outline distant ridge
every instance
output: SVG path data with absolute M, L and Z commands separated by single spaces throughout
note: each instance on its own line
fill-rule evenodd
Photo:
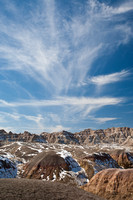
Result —
M 18 133 L 7 132 L 3 129 L 0 130 L 0 144 L 2 144 L 8 142 L 13 142 L 17 141 L 26 142 L 30 142 L 49 143 L 68 144 L 78 145 L 78 144 L 82 145 L 93 144 L 100 144 L 104 143 L 116 144 L 114 143 L 120 144 L 124 144 L 128 145 L 133 146 L 133 128 L 125 127 L 111 127 L 113 128 L 103 129 L 94 130 L 90 129 L 86 129 L 82 131 L 74 133 L 69 132 L 65 131 L 57 132 L 50 133 L 44 132 L 40 134 L 31 134 L 30 132 L 26 131 L 23 133 L 16 134 Z

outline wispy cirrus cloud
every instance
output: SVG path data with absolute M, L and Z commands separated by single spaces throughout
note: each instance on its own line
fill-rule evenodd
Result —
M 59 106 L 70 105 L 74 106 L 83 105 L 99 105 L 103 106 L 108 105 L 113 105 L 117 104 L 121 102 L 123 102 L 123 98 L 104 97 L 99 98 L 79 97 L 59 97 L 55 99 L 45 100 L 26 100 L 15 102 L 9 102 L 0 99 L 0 107 L 21 107 L 25 106 L 37 107 L 54 106 Z
M 19 108 L 23 107 L 25 108 L 30 107 L 39 108 L 44 108 L 49 107 L 50 109 L 55 108 L 61 110 L 62 110 L 60 115 L 60 113 L 54 113 L 48 114 L 46 115 L 47 119 L 52 119 L 53 122 L 59 123 L 63 120 L 65 121 L 71 118 L 71 116 L 75 116 L 73 117 L 76 118 L 78 114 L 78 118 L 82 119 L 82 120 L 90 114 L 90 113 L 95 112 L 101 108 L 107 106 L 113 106 L 118 105 L 124 102 L 126 100 L 122 98 L 103 97 L 99 98 L 77 97 L 58 97 L 58 98 L 47 100 L 32 100 L 13 102 L 8 102 L 1 100 L 0 101 L 0 107 L 13 109 L 14 108 Z M 42 124 L 40 122 L 40 120 L 41 118 L 29 116 L 20 115 L 22 116 L 29 120 L 35 120 L 37 123 L 37 120 L 39 120 L 38 123 Z M 56 116 L 56 120 L 55 121 L 54 116 Z
M 12 113 L 8 112 L 6 112 L 0 111 L 0 116 L 5 117 L 7 117 L 12 118 L 12 119 L 17 121 L 21 119 L 19 118 L 24 118 L 30 121 L 34 121 L 34 122 L 38 123 L 42 120 L 45 119 L 39 114 L 36 116 L 22 114 L 13 112 Z
M 0 70 L 4 71 L 8 71 L 12 70 L 21 73 L 25 76 L 29 76 L 44 86 L 45 90 L 51 91 L 51 93 L 59 94 L 61 91 L 65 92 L 71 89 L 72 83 L 77 85 L 85 79 L 96 58 L 106 52 L 106 49 L 111 48 L 113 50 L 116 46 L 129 41 L 132 36 L 131 24 L 129 24 L 125 21 L 121 29 L 114 16 L 115 10 L 122 10 L 123 3 L 117 9 L 95 0 L 88 0 L 85 5 L 78 3 L 78 10 L 76 6 L 73 13 L 75 14 L 70 16 L 70 20 L 66 20 L 65 15 L 63 15 L 62 11 L 58 9 L 57 1 L 37 1 L 37 8 L 29 4 L 30 12 L 25 16 L 22 15 L 23 9 L 18 7 L 14 4 L 5 2 L 5 9 L 8 9 L 12 17 L 9 20 L 2 12 L 0 23 L 1 27 L 0 34 L 1 39 L 0 46 L 0 58 L 5 60 L 5 63 Z M 68 10 L 63 10 L 66 15 Z M 18 18 L 22 22 L 18 24 Z M 93 34 L 98 31 L 99 35 Z M 112 18 L 114 22 L 112 25 Z M 119 12 L 117 12 L 118 16 Z
M 34 122 L 32 123 L 34 124 L 30 127 L 25 126 L 24 128 L 20 122 L 21 126 L 20 128 L 24 130 L 25 130 L 27 127 L 29 131 L 33 132 L 33 130 L 39 132 L 39 133 L 45 130 L 46 131 L 51 132 L 55 132 L 65 130 L 70 130 L 70 127 L 64 127 L 64 126 L 59 123 L 61 123 L 61 119 L 60 118 L 57 114 L 49 113 L 45 114 L 45 117 L 40 114 L 34 115 L 28 115 L 20 113 L 10 112 L 4 112 L 0 111 L 0 115 L 1 121 L 0 119 L 0 124 L 5 123 L 6 125 L 6 122 L 9 123 L 15 120 L 17 123 L 23 119 L 25 119 L 29 122 L 30 121 Z M 18 127 L 15 127 L 16 128 L 10 127 L 3 127 L 6 131 L 10 131 L 10 130 L 14 131 L 18 131 Z M 52 121 L 57 123 L 58 124 L 54 126 L 48 125 L 47 127 L 47 123 L 52 120 Z
M 22 126 L 23 123 L 21 123 L 22 120 L 25 119 L 29 122 L 30 121 L 34 122 L 33 123 L 32 128 L 31 128 L 32 130 L 33 126 L 36 126 L 36 129 L 40 130 L 44 130 L 45 126 L 44 121 L 45 123 L 45 118 L 40 114 L 35 115 L 37 116 L 33 115 L 28 115 L 16 112 L 6 112 L 0 111 L 0 118 L 2 118 L 2 121 L 0 121 L 0 125 L 2 123 L 8 124 L 6 123 L 12 123 L 13 125 L 13 122 L 17 121 L 18 125 L 20 121 L 21 126 Z M 16 128 L 13 128 L 13 130 L 18 130 L 18 127 L 14 127 Z M 6 130 L 9 130 L 9 127 L 7 127 Z M 10 130 L 12 130 L 11 128 Z
M 99 123 L 101 124 L 109 121 L 116 120 L 118 118 L 105 117 L 101 117 L 103 118 L 94 118 L 94 120 L 95 120 Z
M 133 4 L 132 0 L 128 0 L 130 1 L 126 1 L 124 2 L 114 9 L 111 11 L 115 14 L 122 14 L 133 10 Z
M 110 74 L 104 75 L 95 76 L 90 78 L 88 82 L 94 84 L 98 86 L 102 86 L 104 85 L 113 83 L 124 80 L 124 79 L 130 75 L 130 72 L 127 70 L 122 70 L 122 71 Z
M 0 105 L 1 109 L 7 111 L 9 108 L 9 114 L 2 120 L 11 118 L 15 121 L 25 121 L 37 125 L 32 127 L 39 130 L 51 128 L 52 131 L 55 126 L 58 130 L 67 126 L 61 121 L 70 121 L 73 115 L 73 121 L 79 117 L 82 122 L 90 113 L 95 112 L 102 108 L 109 106 L 117 106 L 125 101 L 125 99 L 111 96 L 106 98 L 106 94 L 102 97 L 96 94 L 96 89 L 93 85 L 102 87 L 107 84 L 114 83 L 121 81 L 130 75 L 130 71 L 126 70 L 105 75 L 92 76 L 92 71 L 95 66 L 95 72 L 99 71 L 96 65 L 94 66 L 95 61 L 102 56 L 112 53 L 119 47 L 128 43 L 133 38 L 133 27 L 130 19 L 127 20 L 128 17 L 127 12 L 132 11 L 132 2 L 128 1 L 124 3 L 120 2 L 112 5 L 95 0 L 78 1 L 76 0 L 68 2 L 69 6 L 62 1 L 54 0 L 48 0 L 23 1 L 19 4 L 14 1 L 9 0 L 0 2 L 0 24 L 0 59 L 1 63 L 0 72 L 6 80 L 0 79 L 0 83 L 4 85 L 2 89 L 5 94 L 3 98 L 1 93 Z M 112 120 L 115 118 L 98 118 L 100 122 Z M 4 90 L 8 84 L 13 93 L 8 92 Z M 82 84 L 87 85 L 87 89 L 78 87 Z M 88 86 L 93 87 L 93 92 Z M 25 124 L 19 123 L 21 127 Z

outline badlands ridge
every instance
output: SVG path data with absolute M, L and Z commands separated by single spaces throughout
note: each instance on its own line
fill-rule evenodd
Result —
M 0 188 L 2 192 L 0 195 L 0 199 L 4 199 L 2 195 L 5 193 L 10 196 L 10 199 L 17 199 L 19 194 L 22 199 L 28 199 L 30 194 L 35 200 L 37 197 L 41 199 L 40 195 L 35 188 L 39 185 L 42 191 L 42 197 L 47 195 L 48 199 L 60 199 L 72 199 L 77 193 L 76 199 L 100 199 L 100 198 L 112 200 L 133 200 L 133 128 L 121 127 L 117 128 L 112 128 L 96 130 L 87 129 L 83 131 L 75 133 L 71 133 L 66 131 L 50 133 L 32 134 L 26 131 L 23 133 L 18 134 L 10 132 L 8 133 L 4 130 L 0 130 Z M 11 192 L 10 181 L 16 188 L 16 192 L 15 194 Z M 61 189 L 56 194 L 57 186 Z M 27 189 L 23 192 L 24 186 L 24 184 Z M 30 191 L 31 187 L 31 194 L 25 191 Z M 44 186 L 48 190 L 42 189 Z M 53 196 L 48 197 L 49 193 Z M 84 193 L 83 189 L 88 192 Z

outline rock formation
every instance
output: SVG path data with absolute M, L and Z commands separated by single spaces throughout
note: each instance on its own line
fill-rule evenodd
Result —
M 132 153 L 124 151 L 125 150 L 115 150 L 114 152 L 110 153 L 111 157 L 115 160 L 116 160 L 117 163 L 122 167 L 126 169 L 127 168 L 133 168 L 133 157 Z
M 54 152 L 50 152 L 46 153 L 47 152 L 42 152 L 36 156 L 29 162 L 24 166 L 24 170 L 23 177 L 30 178 L 42 179 L 49 180 L 54 180 L 52 179 L 58 180 L 60 176 L 58 175 L 60 174 L 62 170 L 68 170 L 69 168 L 69 167 L 63 158 L 58 155 Z
M 83 189 L 87 191 L 98 195 L 108 200 L 133 200 L 133 169 L 107 169 L 98 173 L 91 179 L 89 183 L 81 187 L 83 188 Z
M 93 176 L 95 174 L 104 169 L 113 168 L 120 168 L 120 166 L 118 164 L 109 154 L 105 153 L 94 153 L 92 154 L 91 154 L 83 158 L 83 161 L 87 160 L 89 161 L 89 165 L 93 166 L 93 170 L 94 172 Z M 91 173 L 92 174 L 90 170 L 89 169 L 89 173 Z
M 106 144 L 104 143 L 111 144 L 115 144 L 115 143 L 119 144 L 123 144 L 128 145 L 129 142 L 131 147 L 132 145 L 133 147 L 133 128 L 123 127 L 116 128 L 112 127 L 114 128 L 102 129 L 96 130 L 86 129 L 83 131 L 75 133 L 74 134 L 69 132 L 65 131 L 50 133 L 51 134 L 44 132 L 39 135 L 37 134 L 32 134 L 26 131 L 24 133 L 20 133 L 18 134 L 10 132 L 8 133 L 4 130 L 0 130 L 0 143 L 7 142 L 21 141 L 22 142 L 33 142 L 46 143 L 46 142 L 50 143 L 69 144 L 78 144 L 82 145 L 91 144 Z

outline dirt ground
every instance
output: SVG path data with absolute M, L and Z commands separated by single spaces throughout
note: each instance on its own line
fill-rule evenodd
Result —
M 56 182 L 45 182 L 40 180 L 22 179 L 0 179 L 0 200 L 75 200 L 102 200 L 102 198 L 96 196 L 81 189 L 68 185 Z

